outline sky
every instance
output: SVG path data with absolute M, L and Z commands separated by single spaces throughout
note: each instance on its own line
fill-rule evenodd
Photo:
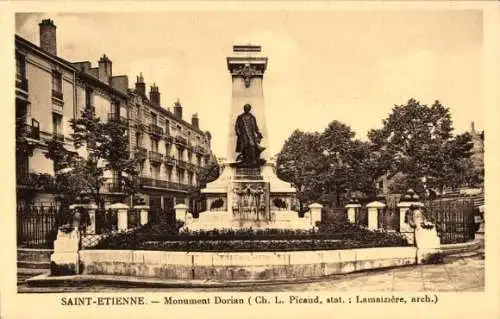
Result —
M 483 129 L 483 65 L 482 12 L 473 10 L 409 11 L 252 11 L 167 12 L 145 13 L 16 13 L 16 33 L 35 43 L 39 44 L 38 23 L 44 18 L 52 18 L 57 26 L 58 55 L 70 61 L 91 61 L 94 67 L 104 52 L 113 62 L 113 75 L 129 75 L 129 86 L 133 87 L 137 75 L 142 72 L 148 87 L 154 83 L 159 87 L 162 105 L 171 106 L 178 97 L 184 108 L 184 118 L 189 120 L 194 112 L 199 115 L 201 128 L 212 133 L 212 148 L 217 156 L 224 157 L 227 145 L 228 125 L 227 121 L 231 100 L 231 77 L 227 69 L 226 57 L 230 55 L 234 44 L 258 43 L 269 60 L 263 83 L 270 154 L 279 152 L 285 140 L 296 128 L 305 131 L 322 131 L 334 119 L 349 125 L 358 138 L 365 140 L 367 132 L 373 128 L 379 128 L 395 104 L 405 104 L 411 97 L 429 105 L 438 100 L 450 109 L 456 134 L 469 130 L 471 121 L 475 122 L 476 129 Z

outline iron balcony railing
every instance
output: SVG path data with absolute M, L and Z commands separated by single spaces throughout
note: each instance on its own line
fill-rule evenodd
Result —
M 183 184 L 176 182 L 167 181 L 153 178 L 149 177 L 140 177 L 141 185 L 144 187 L 152 187 L 168 189 L 178 191 L 190 191 L 192 187 L 193 186 Z
M 188 163 L 182 160 L 177 160 L 177 167 L 180 169 L 187 169 L 188 167 L 187 163 L 188 165 Z
M 176 136 L 175 139 L 176 143 L 180 145 L 187 146 L 187 139 L 181 136 Z
M 149 158 L 151 162 L 160 163 L 163 161 L 163 157 L 161 153 L 154 151 L 149 151 Z
M 16 88 L 20 89 L 26 92 L 28 92 L 28 79 L 24 78 L 16 78 Z
M 149 126 L 149 130 L 150 134 L 161 137 L 164 133 L 163 128 L 155 124 L 150 124 Z
M 39 140 L 40 138 L 40 129 L 39 127 L 35 127 L 31 125 L 27 124 L 24 124 L 24 125 L 20 127 L 20 129 L 17 133 L 17 134 L 21 134 L 28 138 Z
M 167 155 L 165 155 L 164 158 L 164 163 L 169 166 L 174 166 L 176 162 L 176 159 L 174 157 Z
M 198 145 L 196 145 L 194 149 L 195 152 L 200 154 L 204 154 L 205 152 L 204 148 L 202 146 Z
M 108 113 L 108 121 L 112 121 L 117 122 L 124 124 L 127 124 L 128 122 L 128 121 L 127 117 L 121 115 L 116 113 Z

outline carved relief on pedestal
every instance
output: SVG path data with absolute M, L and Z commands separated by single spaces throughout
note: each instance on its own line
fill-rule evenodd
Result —
M 243 183 L 235 183 L 235 187 L 233 189 L 234 198 L 233 203 L 233 215 L 236 219 L 243 220 L 265 221 L 269 221 L 269 183 L 254 183 L 256 182 L 249 183 L 241 182 Z

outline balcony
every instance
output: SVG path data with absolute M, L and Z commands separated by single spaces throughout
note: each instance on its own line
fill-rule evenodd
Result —
M 149 132 L 150 134 L 158 137 L 162 137 L 164 133 L 163 130 L 163 128 L 155 124 L 150 124 L 149 127 Z
M 166 134 L 164 137 L 166 142 L 171 144 L 174 143 L 174 137 L 170 135 Z
M 176 162 L 175 158 L 171 156 L 167 155 L 165 155 L 164 159 L 164 163 L 169 166 L 174 166 Z
M 40 131 L 39 127 L 35 127 L 31 125 L 27 124 L 25 124 L 20 127 L 20 131 L 19 131 L 15 134 L 19 134 L 19 133 L 23 135 L 27 138 L 38 140 L 40 139 Z
M 188 170 L 188 163 L 182 160 L 178 160 L 177 163 L 177 168 L 186 170 L 187 168 Z
M 116 181 L 112 181 L 114 182 L 105 185 L 105 188 L 107 192 L 112 193 L 121 193 L 123 192 L 122 185 Z
M 53 90 L 52 91 L 52 97 L 57 99 L 59 100 L 63 100 L 63 93 L 59 91 Z
M 144 187 L 151 187 L 158 188 L 167 189 L 175 191 L 181 191 L 185 192 L 190 190 L 191 186 L 178 183 L 174 182 L 157 179 L 148 177 L 140 177 L 141 185 Z
M 128 124 L 128 120 L 127 117 L 119 115 L 120 114 L 114 113 L 108 113 L 108 121 L 111 122 L 117 122 L 123 124 Z
M 54 140 L 60 142 L 64 142 L 64 135 L 60 133 L 55 132 L 54 131 L 52 135 L 53 139 Z
M 16 79 L 16 88 L 21 90 L 25 92 L 28 92 L 28 79 L 24 78 L 18 77 Z
M 140 146 L 135 146 L 134 149 L 135 156 L 140 158 L 141 160 L 145 160 L 147 156 L 148 152 L 147 149 L 144 148 Z
M 185 147 L 187 146 L 187 139 L 181 136 L 176 136 L 175 139 L 176 144 L 181 145 Z
M 195 152 L 199 154 L 203 154 L 205 153 L 205 149 L 201 146 L 200 145 L 196 145 L 194 149 Z
M 152 163 L 161 163 L 163 161 L 163 157 L 161 153 L 154 151 L 149 151 L 149 158 Z

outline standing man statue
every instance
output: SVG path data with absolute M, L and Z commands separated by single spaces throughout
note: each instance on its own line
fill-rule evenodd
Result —
M 237 158 L 237 167 L 256 168 L 263 162 L 260 158 L 260 154 L 266 149 L 259 145 L 260 142 L 263 137 L 257 125 L 256 118 L 250 112 L 251 108 L 251 104 L 244 104 L 244 113 L 240 114 L 237 118 L 235 126 L 236 136 L 237 134 L 236 152 L 240 153 Z

